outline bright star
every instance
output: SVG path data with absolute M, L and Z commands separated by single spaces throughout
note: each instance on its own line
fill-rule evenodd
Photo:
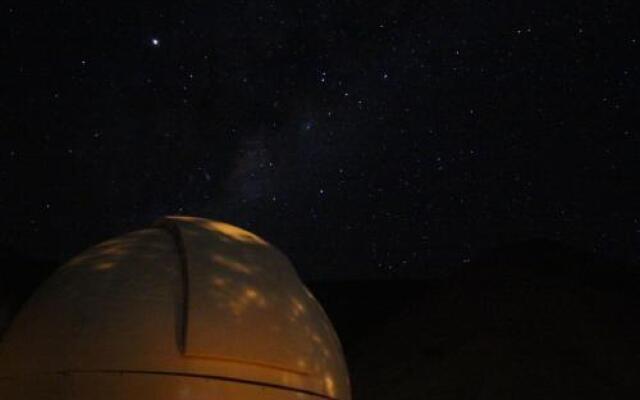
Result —
M 160 39 L 154 38 L 151 39 L 151 44 L 155 47 L 159 46 L 160 43 L 159 40 Z

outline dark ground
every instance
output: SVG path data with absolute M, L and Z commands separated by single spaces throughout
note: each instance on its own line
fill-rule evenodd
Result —
M 491 250 L 477 256 L 475 262 L 443 276 L 425 280 L 391 281 L 309 282 L 309 286 L 323 305 L 334 323 L 343 343 L 350 370 L 355 399 L 408 399 L 423 398 L 446 399 L 598 399 L 631 398 L 640 394 L 640 364 L 640 325 L 636 317 L 640 299 L 637 293 L 638 277 L 618 261 L 599 259 L 548 241 L 532 241 Z M 30 293 L 52 270 L 54 263 L 34 260 L 4 251 L 0 274 L 0 331 Z M 10 273 L 12 268 L 20 268 L 21 274 Z
M 625 268 L 618 261 L 599 259 L 548 241 L 531 241 L 490 251 L 478 257 L 478 262 L 442 278 L 423 281 L 369 282 L 311 285 L 332 319 L 343 342 L 351 373 L 355 399 L 598 399 L 635 398 L 639 393 L 640 325 L 636 317 L 640 298 L 637 294 L 638 276 Z

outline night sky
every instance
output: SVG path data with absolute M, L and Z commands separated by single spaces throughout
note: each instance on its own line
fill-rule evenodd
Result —
M 272 1 L 95 2 L 58 0 L 42 2 L 11 1 L 0 9 L 0 184 L 1 245 L 26 256 L 62 261 L 95 243 L 146 226 L 165 214 L 185 214 L 227 221 L 258 233 L 287 253 L 305 279 L 424 277 L 473 261 L 475 255 L 487 249 L 536 238 L 551 239 L 588 252 L 640 266 L 640 11 L 635 1 L 344 1 Z

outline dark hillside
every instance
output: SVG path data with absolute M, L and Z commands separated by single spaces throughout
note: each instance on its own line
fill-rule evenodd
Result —
M 355 399 L 415 399 L 415 393 L 424 393 L 424 398 L 469 399 L 534 399 L 547 398 L 570 399 L 597 399 L 628 398 L 640 394 L 638 358 L 640 354 L 640 324 L 636 315 L 640 302 L 637 277 L 619 262 L 599 259 L 550 241 L 532 241 L 508 246 L 480 254 L 474 263 L 455 272 L 446 280 L 418 282 L 371 282 L 311 285 L 333 320 L 343 341 L 351 372 Z

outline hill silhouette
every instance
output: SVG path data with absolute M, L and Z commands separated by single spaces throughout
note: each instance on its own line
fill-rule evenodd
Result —
M 477 256 L 474 262 L 459 268 L 443 280 L 419 282 L 392 282 L 352 285 L 350 290 L 316 288 L 334 321 L 344 343 L 352 376 L 355 399 L 415 399 L 418 392 L 421 398 L 446 399 L 538 399 L 542 398 L 583 399 L 606 399 L 627 397 L 640 394 L 638 358 L 640 354 L 640 328 L 636 316 L 639 300 L 636 291 L 638 284 L 637 276 L 621 263 L 598 258 L 552 241 L 532 240 L 489 250 Z
M 23 302 L 26 301 L 33 291 L 57 268 L 58 264 L 56 261 L 38 259 L 20 254 L 9 248 L 5 247 L 0 247 L 0 339 L 5 329 Z

